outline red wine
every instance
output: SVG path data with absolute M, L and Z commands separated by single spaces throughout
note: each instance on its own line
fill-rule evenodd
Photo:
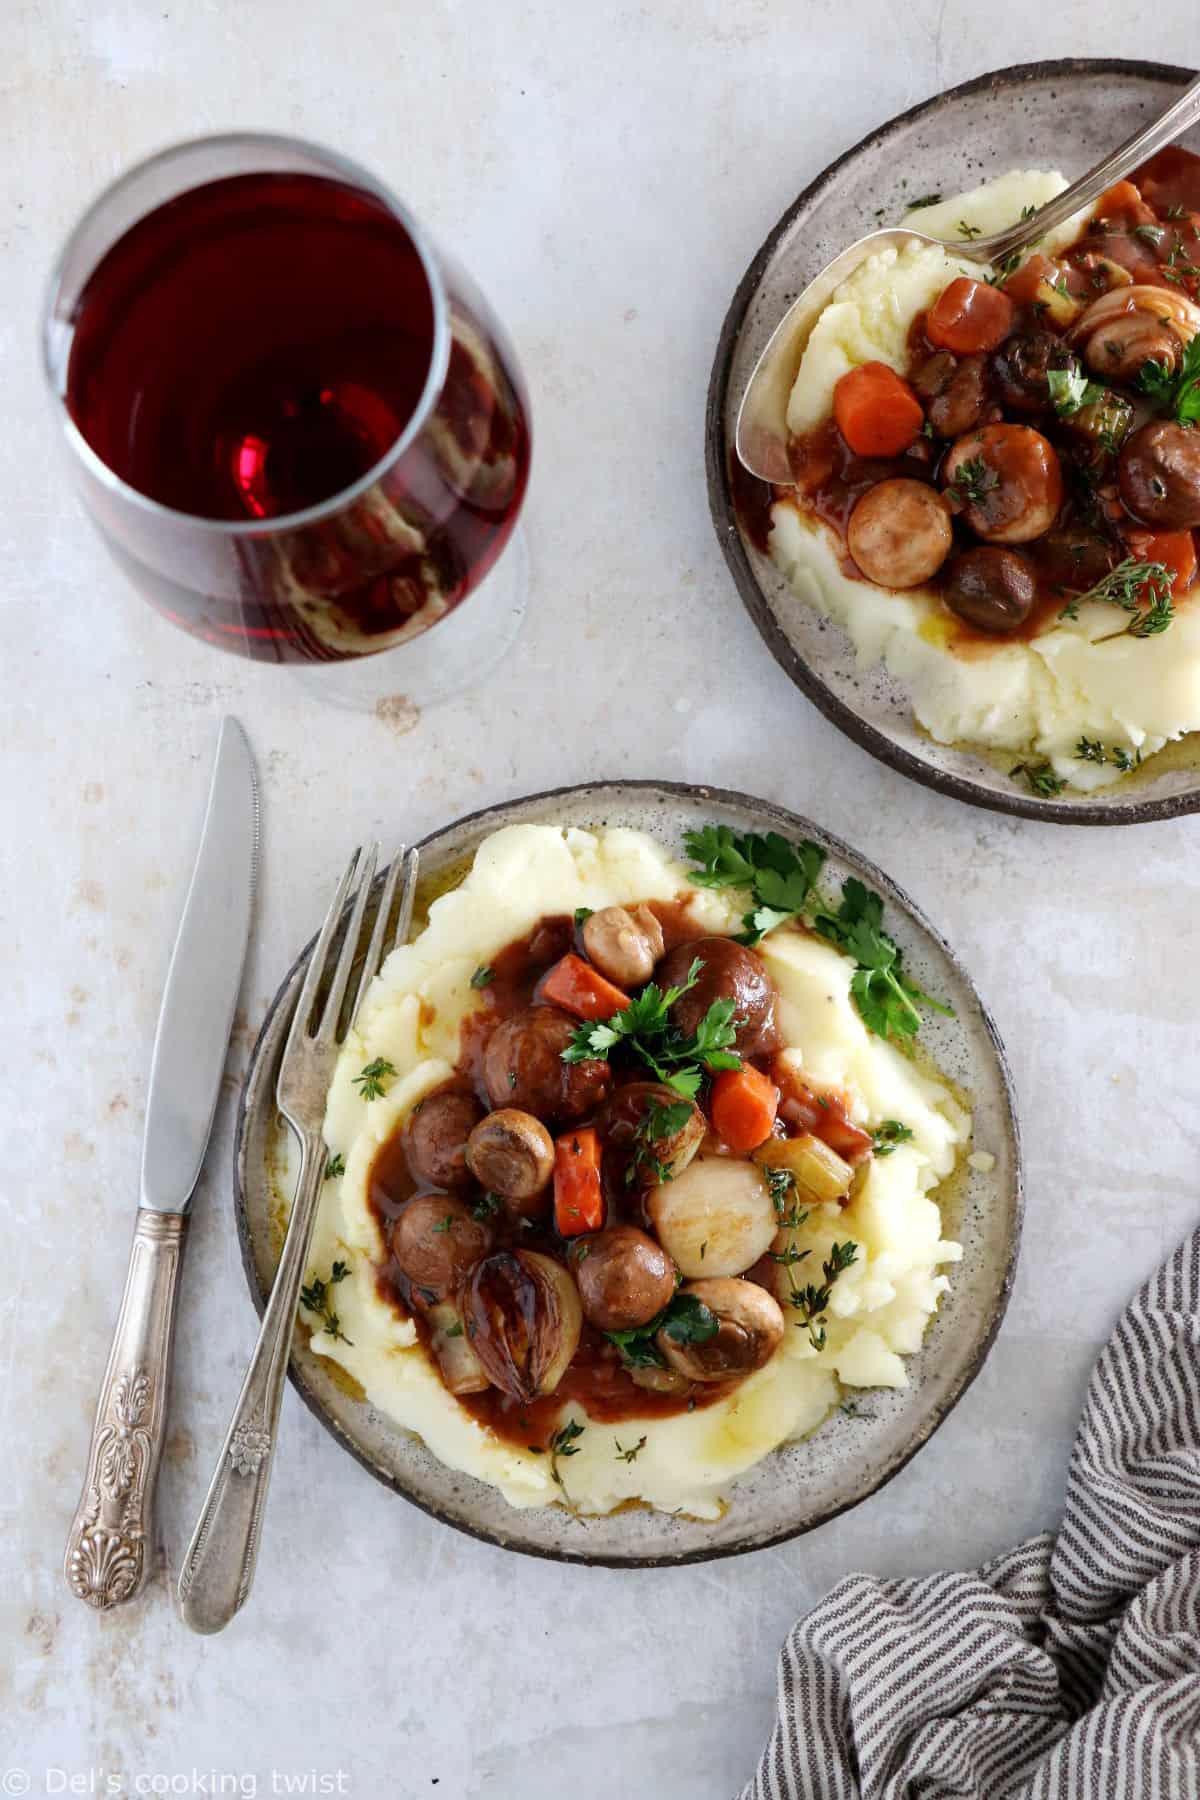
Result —
M 67 409 L 92 450 L 122 482 L 179 517 L 173 521 L 104 493 L 92 505 L 113 550 L 140 587 L 178 623 L 245 653 L 277 659 L 347 657 L 387 646 L 403 628 L 432 622 L 460 601 L 495 559 L 513 526 L 528 474 L 528 433 L 519 378 L 484 304 L 455 272 L 447 280 L 448 355 L 438 371 L 436 305 L 422 258 L 402 223 L 379 197 L 338 181 L 309 174 L 260 173 L 230 177 L 184 192 L 139 221 L 109 249 L 83 288 L 75 312 L 66 381 Z M 436 391 L 409 444 L 362 493 L 347 496 L 398 443 L 420 408 L 432 370 Z M 212 521 L 262 526 L 262 532 L 214 533 Z

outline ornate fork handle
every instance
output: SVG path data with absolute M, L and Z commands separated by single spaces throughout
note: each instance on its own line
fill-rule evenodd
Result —
M 284 1245 L 254 1351 L 206 1499 L 180 1574 L 179 1593 L 184 1620 L 197 1633 L 220 1631 L 241 1607 L 251 1588 L 259 1547 L 296 1310 L 321 1191 L 325 1154 L 319 1135 L 303 1134 L 300 1175 Z
M 149 1576 L 148 1546 L 153 1534 L 154 1492 L 164 1436 L 179 1277 L 187 1222 L 186 1215 L 139 1208 L 124 1291 L 96 1413 L 82 1494 L 68 1538 L 64 1567 L 67 1582 L 76 1595 L 97 1610 L 105 1610 L 135 1597 Z

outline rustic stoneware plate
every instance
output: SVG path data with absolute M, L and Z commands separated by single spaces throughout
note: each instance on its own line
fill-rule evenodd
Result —
M 955 955 L 894 884 L 850 849 L 803 818 L 738 793 L 670 784 L 623 782 L 559 790 L 489 809 L 436 832 L 421 847 L 424 884 L 435 892 L 462 868 L 485 836 L 506 824 L 540 822 L 586 827 L 614 824 L 645 829 L 674 848 L 687 828 L 709 822 L 818 840 L 828 851 L 830 883 L 855 873 L 885 897 L 888 924 L 918 982 L 955 1007 L 954 1019 L 930 1016 L 921 1037 L 938 1066 L 964 1090 L 975 1117 L 974 1148 L 994 1156 L 994 1167 L 956 1172 L 944 1210 L 944 1230 L 965 1248 L 921 1351 L 908 1362 L 911 1386 L 901 1393 L 873 1392 L 863 1417 L 835 1414 L 806 1441 L 769 1456 L 731 1489 L 729 1509 L 716 1524 L 666 1516 L 641 1508 L 579 1522 L 559 1508 L 513 1510 L 497 1491 L 440 1464 L 421 1444 L 349 1392 L 296 1334 L 289 1374 L 299 1393 L 337 1440 L 382 1481 L 435 1517 L 503 1547 L 562 1560 L 622 1566 L 647 1566 L 708 1559 L 775 1544 L 809 1529 L 870 1495 L 901 1468 L 941 1423 L 978 1371 L 1003 1317 L 1014 1269 L 1022 1210 L 1019 1142 L 1005 1054 L 988 1013 Z M 278 1059 L 311 943 L 285 978 L 261 1031 L 243 1092 L 236 1144 L 235 1191 L 238 1228 L 250 1291 L 260 1312 L 273 1276 L 286 1204 L 278 1191 L 283 1132 L 272 1100 Z
M 1013 67 L 954 88 L 881 126 L 818 175 L 771 231 L 739 285 L 722 328 L 710 383 L 706 421 L 708 489 L 714 526 L 743 602 L 775 658 L 804 693 L 850 737 L 885 762 L 932 788 L 977 805 L 1060 823 L 1119 824 L 1170 818 L 1200 810 L 1200 733 L 1169 747 L 1105 794 L 1042 800 L 1017 787 L 1007 772 L 1015 759 L 937 744 L 915 724 L 904 690 L 878 667 L 859 669 L 848 637 L 797 597 L 739 525 L 730 484 L 733 432 L 738 406 L 757 357 L 789 304 L 836 253 L 879 224 L 899 221 L 911 198 L 934 190 L 953 194 L 1013 168 L 1059 168 L 1070 180 L 1171 102 L 1194 71 L 1146 62 L 1077 59 Z M 1181 141 L 1200 152 L 1200 130 Z

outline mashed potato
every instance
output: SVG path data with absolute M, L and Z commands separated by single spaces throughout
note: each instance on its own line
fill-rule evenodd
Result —
M 860 1257 L 835 1286 L 826 1350 L 818 1356 L 804 1331 L 790 1329 L 780 1352 L 725 1400 L 689 1414 L 592 1426 L 576 1404 L 563 1411 L 586 1427 L 568 1467 L 569 1500 L 583 1512 L 605 1512 L 633 1500 L 703 1518 L 719 1516 L 737 1476 L 778 1445 L 814 1429 L 838 1397 L 840 1386 L 905 1386 L 904 1356 L 916 1350 L 947 1281 L 941 1267 L 960 1258 L 960 1246 L 943 1241 L 935 1188 L 952 1171 L 971 1124 L 946 1087 L 865 1030 L 849 994 L 852 965 L 834 948 L 786 928 L 766 940 L 761 950 L 779 990 L 782 1035 L 812 1083 L 846 1088 L 859 1121 L 903 1120 L 913 1139 L 872 1164 L 850 1207 L 816 1208 L 797 1239 L 818 1264 L 835 1239 L 856 1241 Z M 526 825 L 505 828 L 483 843 L 463 883 L 433 903 L 425 930 L 387 959 L 339 1061 L 329 1099 L 324 1135 L 345 1161 L 345 1174 L 325 1184 L 307 1278 L 328 1277 L 334 1259 L 349 1266 L 335 1293 L 342 1337 L 316 1332 L 311 1347 L 353 1375 L 377 1409 L 422 1439 L 441 1461 L 496 1486 L 515 1507 L 557 1503 L 548 1458 L 505 1443 L 474 1420 L 444 1387 L 414 1332 L 377 1294 L 373 1266 L 385 1249 L 367 1198 L 367 1175 L 376 1150 L 424 1094 L 448 1077 L 457 1051 L 460 1022 L 479 1002 L 469 983 L 472 972 L 547 914 L 689 893 L 703 926 L 718 933 L 734 928 L 738 914 L 725 895 L 692 888 L 681 865 L 647 835 L 624 829 L 590 832 Z M 354 1076 L 375 1057 L 386 1057 L 398 1071 L 385 1096 L 366 1103 L 354 1087 Z M 613 1440 L 627 1445 L 646 1438 L 635 1461 L 619 1460 Z
M 844 574 L 835 533 L 785 499 L 773 507 L 770 554 L 795 591 L 847 630 L 863 666 L 881 662 L 907 688 L 917 721 L 941 744 L 970 743 L 988 750 L 1037 755 L 1079 789 L 1096 789 L 1120 778 L 1115 766 L 1082 761 L 1073 754 L 1082 737 L 1149 756 L 1169 741 L 1200 728 L 1200 607 L 1183 608 L 1169 633 L 1149 638 L 1115 637 L 1112 607 L 1093 604 L 1033 640 L 986 646 L 954 644 L 950 621 L 936 594 L 924 589 L 888 591 Z M 836 292 L 809 337 L 789 400 L 788 423 L 794 434 L 808 430 L 830 416 L 835 383 L 850 367 L 875 359 L 904 370 L 909 326 L 956 275 L 980 273 L 937 246 L 888 248 L 859 267 Z M 904 223 L 935 235 L 956 236 L 959 220 L 988 234 L 1018 219 L 1023 207 L 1042 205 L 1067 184 L 1057 173 L 1013 172 L 970 193 L 908 215 Z M 1080 214 L 1049 236 L 1040 248 L 1052 250 L 1078 237 L 1086 215 Z

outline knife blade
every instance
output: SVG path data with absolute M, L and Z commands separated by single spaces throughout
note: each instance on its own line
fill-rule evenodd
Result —
M 141 1172 L 141 1206 L 162 1212 L 185 1212 L 190 1204 L 206 1150 L 228 1048 L 248 940 L 256 873 L 259 821 L 253 758 L 239 722 L 228 717 L 222 724 L 199 849 L 165 983 L 151 1062 Z
M 152 1053 L 138 1208 L 125 1287 L 97 1407 L 81 1497 L 68 1537 L 63 1573 L 74 1594 L 99 1611 L 134 1598 L 149 1576 L 156 1478 L 164 1439 L 179 1276 L 189 1208 L 211 1131 L 249 938 L 258 852 L 258 806 L 253 757 L 239 722 L 228 717 L 222 723 L 200 843 L 170 963 Z

